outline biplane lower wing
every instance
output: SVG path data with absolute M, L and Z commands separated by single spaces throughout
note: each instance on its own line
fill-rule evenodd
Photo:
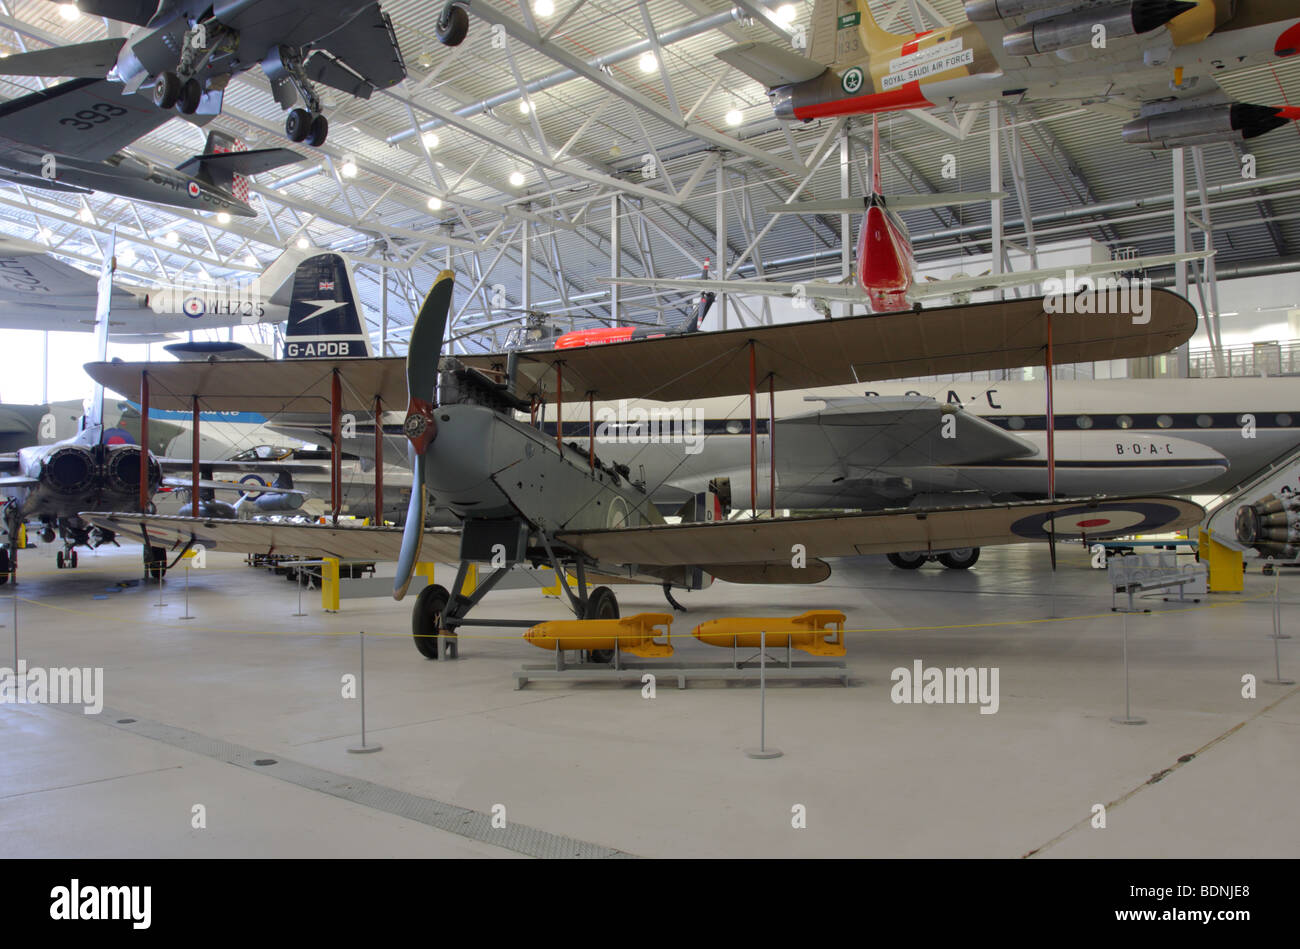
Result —
M 171 550 L 179 550 L 192 541 L 208 550 L 260 554 L 274 554 L 304 557 L 328 557 L 385 562 L 396 561 L 401 547 L 402 529 L 395 527 L 340 527 L 328 525 L 279 522 L 226 520 L 126 513 L 90 513 L 81 514 L 83 519 L 128 538 Z M 452 529 L 432 529 L 425 532 L 423 551 L 429 560 L 440 562 L 458 562 L 460 555 L 460 532 Z
M 899 509 L 803 517 L 722 521 L 634 528 L 560 532 L 557 539 L 599 561 L 654 566 L 691 563 L 723 577 L 729 568 L 741 564 L 790 564 L 797 553 L 811 566 L 816 559 L 908 551 L 944 550 L 962 547 L 981 547 L 1047 540 L 1050 534 L 1063 541 L 1178 530 L 1199 523 L 1205 511 L 1195 503 L 1173 497 L 1130 497 L 1039 501 L 980 506 L 919 509 Z

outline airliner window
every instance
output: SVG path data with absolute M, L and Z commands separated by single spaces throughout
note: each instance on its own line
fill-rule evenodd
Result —
M 1291 427 L 1292 423 L 1292 416 L 1289 414 L 1283 413 L 1276 416 L 1275 422 L 1278 427 Z
M 1156 421 L 1159 428 L 1165 429 L 1172 427 L 1173 423 L 1172 417 L 1166 414 L 1158 415 Z
M 1093 421 L 1090 416 L 1085 415 L 1077 416 L 1076 423 L 1077 428 L 1082 429 L 1089 429 L 1093 427 Z
M 739 420 L 731 420 L 727 422 L 726 429 L 729 434 L 740 434 L 743 429 L 743 423 Z
M 1211 416 L 1206 414 L 1201 414 L 1197 416 L 1196 423 L 1198 427 L 1205 428 L 1213 427 L 1213 420 Z
M 1013 430 L 1020 430 L 1025 428 L 1025 422 L 1024 418 L 1017 416 L 1008 417 L 1008 427 Z
M 1116 418 L 1116 424 L 1119 429 L 1130 429 L 1133 425 L 1133 421 L 1131 417 L 1126 415 L 1121 415 Z

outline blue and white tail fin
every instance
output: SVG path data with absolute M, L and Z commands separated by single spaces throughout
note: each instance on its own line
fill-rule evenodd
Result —
M 285 336 L 284 359 L 372 357 L 371 344 L 350 266 L 342 256 L 332 253 L 321 253 L 303 260 L 296 268 Z

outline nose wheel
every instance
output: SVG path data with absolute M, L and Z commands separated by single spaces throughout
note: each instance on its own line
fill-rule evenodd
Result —
M 75 569 L 78 565 L 78 559 L 76 550 L 71 548 L 67 550 L 61 550 L 56 553 L 56 568 L 61 569 Z

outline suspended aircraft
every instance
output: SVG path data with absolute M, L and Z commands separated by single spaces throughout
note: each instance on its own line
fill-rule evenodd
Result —
M 1028 103 L 1070 101 L 1135 116 L 1121 129 L 1123 141 L 1149 150 L 1253 139 L 1300 118 L 1300 107 L 1236 102 L 1219 86 L 1219 77 L 1252 67 L 1273 64 L 1300 52 L 1300 12 L 1292 0 L 965 0 L 966 23 L 901 35 L 881 29 L 866 0 L 816 0 L 807 56 L 770 43 L 750 42 L 718 52 L 717 57 L 767 87 L 777 118 L 805 122 L 824 117 L 956 106 L 981 102 Z
M 257 216 L 250 204 L 248 177 L 303 160 L 301 155 L 287 148 L 247 150 L 229 134 L 216 131 L 209 133 L 204 150 L 173 169 L 120 149 L 167 121 L 168 116 L 151 107 L 142 96 L 120 96 L 120 87 L 102 80 L 77 79 L 12 100 L 0 106 L 0 181 L 32 188 L 85 195 L 96 191 L 173 207 L 245 217 Z
M 0 73 L 15 75 L 108 79 L 129 94 L 151 86 L 153 104 L 164 117 L 174 108 L 183 115 L 215 115 L 221 113 L 224 91 L 231 78 L 260 64 L 278 104 L 288 112 L 284 131 L 290 140 L 320 147 L 326 140 L 330 127 L 314 82 L 362 99 L 402 81 L 407 75 L 390 18 L 374 0 L 218 0 L 77 0 L 81 12 L 134 25 L 129 35 L 12 55 L 0 63 Z
M 519 354 L 514 377 L 503 379 L 441 354 L 455 276 L 446 270 L 436 280 L 415 321 L 405 367 L 408 406 L 404 427 L 414 461 L 414 486 L 404 528 L 272 524 L 88 512 L 83 517 L 106 528 L 180 549 L 199 542 L 209 549 L 307 554 L 398 561 L 393 596 L 405 597 L 421 559 L 461 564 L 450 590 L 434 584 L 421 589 L 412 614 L 416 644 L 423 656 L 437 658 L 439 641 L 466 625 L 533 625 L 529 622 L 468 617 L 514 564 L 551 565 L 559 577 L 577 576 L 577 590 L 561 579 L 570 606 L 579 618 L 617 617 L 616 595 L 605 585 L 589 589 L 588 578 L 604 576 L 686 590 L 701 589 L 715 578 L 742 583 L 817 583 L 831 574 L 826 558 L 899 550 L 934 549 L 1178 529 L 1200 520 L 1200 506 L 1171 497 L 1095 498 L 710 522 L 707 503 L 683 513 L 684 524 L 667 524 L 641 482 L 600 461 L 593 450 L 548 436 L 517 414 L 548 390 L 559 414 L 565 391 L 601 398 L 710 396 L 749 389 L 752 403 L 757 377 L 786 388 L 1031 363 L 1042 357 L 1042 311 L 1026 300 L 938 310 L 923 319 L 909 313 L 775 326 Z M 1058 320 L 1054 345 L 1062 361 L 1159 352 L 1192 331 L 1180 312 L 1141 327 L 1126 319 L 1073 315 Z M 189 384 L 196 398 L 229 390 L 228 378 L 242 379 L 245 400 L 274 400 L 276 391 L 296 387 L 299 401 L 317 399 L 322 388 L 280 379 L 251 362 L 210 365 Z M 351 373 L 364 399 L 389 394 L 391 360 L 337 360 L 331 372 Z M 88 365 L 91 376 L 120 390 L 150 364 Z M 426 530 L 425 515 L 431 505 L 459 516 L 461 530 Z M 469 567 L 479 562 L 493 565 L 471 594 L 461 592 Z

